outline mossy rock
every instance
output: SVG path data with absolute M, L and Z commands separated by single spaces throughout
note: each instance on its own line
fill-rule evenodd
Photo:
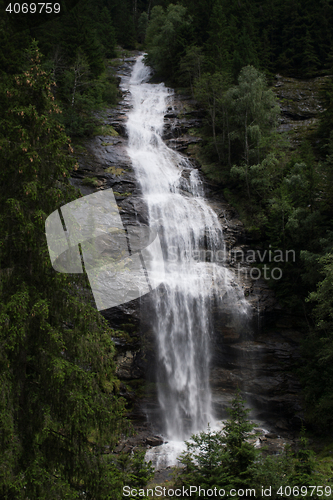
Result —
M 122 168 L 117 167 L 113 166 L 111 166 L 105 169 L 106 174 L 107 173 L 109 173 L 116 176 L 120 176 L 122 174 L 123 170 Z

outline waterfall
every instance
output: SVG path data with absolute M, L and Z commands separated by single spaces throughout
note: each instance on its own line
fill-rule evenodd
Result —
M 205 201 L 202 184 L 198 172 L 185 157 L 167 147 L 161 138 L 165 116 L 173 92 L 162 84 L 149 84 L 150 69 L 144 65 L 142 55 L 136 61 L 129 83 L 129 90 L 133 106 L 128 115 L 127 129 L 129 141 L 128 151 L 149 212 L 149 225 L 158 232 L 162 248 L 165 274 L 164 282 L 158 289 L 151 292 L 151 319 L 157 346 L 156 360 L 158 395 L 165 435 L 171 440 L 183 440 L 213 422 L 212 399 L 209 383 L 210 348 L 212 335 L 211 310 L 213 302 L 228 297 L 229 302 L 234 301 L 235 287 L 232 282 L 232 275 L 223 265 L 224 249 L 223 234 L 216 214 Z M 240 314 L 246 313 L 246 307 L 243 303 Z M 155 262 L 156 268 L 163 263 Z

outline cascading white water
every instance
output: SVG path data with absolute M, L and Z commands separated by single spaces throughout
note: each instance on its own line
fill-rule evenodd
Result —
M 159 233 L 164 258 L 165 280 L 157 291 L 151 292 L 151 308 L 152 324 L 156 337 L 158 359 L 156 363 L 157 370 L 158 397 L 164 420 L 164 431 L 168 439 L 183 440 L 213 421 L 209 374 L 211 322 L 211 302 L 213 298 L 235 293 L 235 289 L 232 285 L 230 271 L 215 262 L 217 254 L 222 259 L 224 248 L 222 231 L 216 214 L 205 202 L 199 175 L 187 159 L 166 146 L 161 137 L 164 123 L 164 119 L 171 93 L 163 84 L 147 84 L 151 70 L 145 66 L 141 55 L 135 64 L 129 84 L 133 107 L 128 116 L 127 128 L 129 139 L 128 151 L 149 210 L 149 225 Z M 243 304 L 241 314 L 246 312 L 247 305 Z

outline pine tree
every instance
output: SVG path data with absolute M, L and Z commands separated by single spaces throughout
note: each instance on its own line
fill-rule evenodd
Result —
M 309 77 L 317 76 L 317 70 L 320 64 L 320 62 L 315 49 L 312 37 L 308 29 L 306 33 L 303 44 L 303 59 L 302 63 L 303 71 L 304 76 Z
M 110 329 L 99 314 L 91 305 L 91 296 L 84 276 L 56 273 L 52 268 L 48 254 L 44 223 L 49 214 L 78 195 L 69 183 L 70 172 L 75 166 L 72 147 L 57 119 L 60 111 L 52 92 L 52 82 L 41 66 L 38 48 L 35 42 L 28 52 L 26 71 L 9 79 L 0 88 L 0 106 L 3 118 L 0 125 L 0 280 L 0 343 L 0 498 L 30 499 L 77 498 L 85 491 L 85 498 L 118 498 L 122 477 L 114 460 L 103 458 L 103 446 L 115 444 L 124 425 L 123 414 L 123 402 L 117 396 L 118 381 L 115 376 L 114 351 Z
M 146 35 L 147 55 L 146 61 L 162 76 L 174 78 L 180 61 L 185 52 L 186 46 L 192 44 L 190 19 L 187 14 L 186 8 L 178 4 L 174 5 L 170 4 L 166 11 L 159 5 L 152 8 L 151 18 L 148 24 Z
M 229 418 L 226 423 L 224 429 L 225 436 L 226 468 L 229 474 L 233 476 L 232 482 L 235 487 L 247 487 L 251 486 L 251 469 L 254 463 L 257 453 L 253 445 L 247 442 L 247 438 L 254 425 L 248 421 L 248 414 L 250 410 L 245 408 L 245 403 L 238 390 L 229 410 Z
M 249 432 L 253 429 L 253 425 L 247 419 L 249 410 L 245 409 L 245 403 L 238 391 L 232 402 L 229 412 L 230 417 L 221 431 L 212 431 L 209 426 L 207 431 L 192 436 L 190 441 L 186 442 L 187 449 L 181 457 L 180 462 L 185 468 L 179 471 L 177 479 L 177 486 L 184 486 L 185 490 L 188 486 L 200 486 L 201 490 L 205 490 L 206 494 L 198 491 L 194 494 L 194 498 L 202 498 L 207 499 L 212 495 L 206 490 L 222 489 L 228 492 L 232 489 L 245 487 L 251 489 L 253 480 L 255 463 L 258 452 L 253 445 L 247 442 Z

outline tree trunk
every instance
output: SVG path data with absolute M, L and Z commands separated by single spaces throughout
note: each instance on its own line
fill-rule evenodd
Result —
M 74 71 L 75 76 L 73 89 L 71 105 L 73 108 L 75 100 L 75 96 L 77 85 L 77 71 L 75 68 Z
M 228 141 L 228 163 L 230 169 L 231 167 L 231 145 L 230 136 L 229 127 L 228 112 L 226 112 L 227 131 Z
M 217 145 L 216 134 L 216 129 L 215 125 L 216 119 L 216 100 L 214 96 L 213 101 L 213 105 L 211 114 L 212 122 L 213 138 L 216 151 L 218 156 L 219 162 L 221 161 L 220 153 Z
M 247 126 L 247 111 L 246 109 L 245 120 L 245 159 L 246 163 L 245 174 L 247 190 L 249 201 L 251 201 L 250 193 L 249 178 L 249 147 L 248 143 Z

